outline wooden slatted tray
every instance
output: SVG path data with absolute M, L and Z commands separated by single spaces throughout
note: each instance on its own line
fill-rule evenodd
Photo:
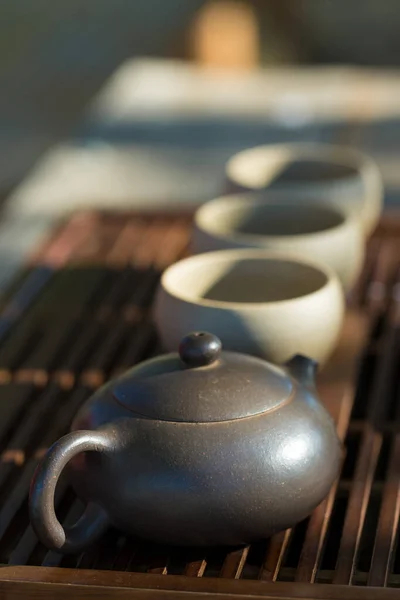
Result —
M 28 522 L 27 501 L 29 482 L 36 465 L 46 448 L 66 431 L 78 407 L 104 381 L 142 359 L 160 352 L 151 317 L 151 303 L 162 268 L 186 254 L 190 231 L 190 216 L 151 216 L 128 214 L 86 213 L 73 215 L 38 251 L 1 300 L 0 327 L 0 583 L 0 599 L 72 597 L 116 598 L 193 597 L 259 597 L 344 599 L 348 598 L 400 598 L 400 549 L 398 545 L 400 500 L 400 214 L 386 215 L 369 244 L 364 271 L 349 300 L 349 306 L 341 341 L 330 363 L 318 377 L 321 397 L 337 423 L 338 431 L 347 448 L 341 476 L 327 498 L 306 521 L 259 544 L 240 549 L 222 548 L 206 550 L 154 546 L 110 530 L 96 546 L 77 556 L 63 556 L 46 550 L 37 540 Z M 72 523 L 83 507 L 65 482 L 57 490 L 57 513 L 63 522 Z

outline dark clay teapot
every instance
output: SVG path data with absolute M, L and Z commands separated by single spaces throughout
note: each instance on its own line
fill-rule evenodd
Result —
M 337 475 L 341 456 L 341 448 L 332 420 L 317 399 L 314 386 L 315 362 L 300 355 L 296 356 L 284 367 L 277 367 L 253 356 L 221 351 L 221 340 L 208 333 L 193 333 L 182 340 L 178 354 L 170 354 L 144 362 L 103 387 L 83 406 L 72 426 L 72 431 L 52 446 L 38 467 L 31 485 L 30 504 L 31 522 L 40 540 L 49 547 L 64 552 L 77 552 L 96 540 L 110 524 L 126 532 L 160 542 L 186 545 L 247 544 L 289 527 L 307 516 L 324 499 Z M 54 513 L 54 492 L 60 473 L 69 462 L 70 477 L 77 494 L 87 502 L 85 512 L 75 526 L 65 531 Z

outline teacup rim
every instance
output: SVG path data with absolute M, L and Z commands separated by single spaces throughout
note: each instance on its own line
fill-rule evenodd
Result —
M 331 178 L 331 184 L 339 185 L 343 182 L 354 181 L 363 179 L 363 170 L 372 168 L 374 164 L 372 160 L 368 155 L 357 149 L 344 145 L 333 144 L 318 142 L 287 142 L 289 143 L 265 144 L 261 144 L 242 149 L 231 156 L 227 161 L 225 165 L 225 172 L 227 179 L 236 185 L 255 190 L 261 190 L 266 186 L 252 186 L 235 173 L 238 167 L 238 163 L 246 158 L 251 159 L 256 154 L 268 152 L 272 158 L 274 153 L 284 152 L 287 156 L 287 162 L 293 162 L 297 160 L 314 160 L 318 162 L 326 161 L 338 166 L 346 166 L 354 172 L 340 179 Z M 291 182 L 285 183 L 275 189 L 295 187 L 299 183 Z M 326 185 L 327 182 L 314 183 L 308 185 L 315 187 L 319 185 Z
M 186 303 L 197 306 L 219 309 L 257 310 L 261 308 L 282 307 L 298 303 L 325 292 L 328 288 L 333 286 L 341 290 L 341 286 L 337 275 L 330 267 L 323 263 L 309 259 L 300 259 L 289 252 L 245 248 L 243 249 L 233 249 L 219 250 L 192 255 L 182 259 L 169 266 L 163 273 L 160 280 L 160 288 L 172 297 Z M 324 284 L 311 292 L 287 299 L 270 301 L 250 302 L 243 302 L 220 300 L 212 300 L 200 297 L 195 298 L 176 290 L 167 281 L 175 271 L 190 262 L 213 262 L 218 258 L 231 259 L 232 264 L 242 259 L 271 260 L 289 262 L 312 268 L 325 276 Z
M 361 224 L 356 216 L 340 207 L 335 206 L 330 203 L 321 203 L 314 200 L 299 203 L 295 200 L 283 199 L 285 200 L 270 199 L 265 199 L 267 193 L 265 192 L 257 195 L 244 193 L 240 194 L 231 194 L 217 197 L 205 203 L 196 210 L 194 217 L 194 224 L 197 229 L 216 239 L 227 242 L 231 241 L 246 244 L 244 243 L 267 241 L 278 241 L 282 242 L 289 241 L 316 240 L 321 237 L 326 237 L 350 226 L 359 227 L 361 230 Z M 261 209 L 276 206 L 282 206 L 304 208 L 314 208 L 340 217 L 341 221 L 337 224 L 322 230 L 315 231 L 296 234 L 285 234 L 277 235 L 254 233 L 245 233 L 234 231 L 225 233 L 221 231 L 217 231 L 207 226 L 203 220 L 205 214 L 211 209 L 220 206 L 226 205 L 229 211 L 229 203 L 241 206 L 250 205 Z

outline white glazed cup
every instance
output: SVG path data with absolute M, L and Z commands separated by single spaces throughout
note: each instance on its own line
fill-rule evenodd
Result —
M 175 263 L 164 272 L 157 292 L 154 313 L 155 321 L 164 349 L 175 352 L 182 338 L 190 331 L 201 330 L 212 332 L 221 339 L 224 349 L 256 355 L 276 363 L 283 363 L 296 354 L 303 354 L 323 364 L 332 352 L 338 338 L 344 315 L 344 300 L 342 288 L 336 275 L 329 267 L 262 250 L 244 249 L 211 252 L 190 257 Z
M 300 259 L 309 259 L 323 262 L 336 272 L 345 290 L 351 289 L 359 275 L 364 261 L 365 245 L 364 236 L 358 219 L 333 206 L 317 204 L 301 204 L 284 200 L 267 202 L 248 194 L 233 196 L 224 196 L 206 203 L 195 213 L 192 247 L 194 254 L 232 248 L 257 248 L 280 252 L 290 253 Z
M 383 186 L 381 176 L 377 166 L 371 158 L 356 150 L 334 145 L 311 143 L 295 143 L 289 144 L 259 146 L 242 151 L 231 157 L 226 166 L 226 176 L 225 193 L 268 190 L 273 191 L 277 201 L 282 193 L 284 198 L 290 197 L 300 202 L 314 200 L 323 203 L 333 204 L 358 217 L 361 221 L 365 234 L 370 234 L 378 224 L 383 202 Z

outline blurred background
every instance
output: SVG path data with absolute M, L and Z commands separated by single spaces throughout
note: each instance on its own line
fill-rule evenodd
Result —
M 0 278 L 4 279 L 25 252 L 59 216 L 81 207 L 179 207 L 204 201 L 220 192 L 225 160 L 236 151 L 255 144 L 305 140 L 348 144 L 373 155 L 382 169 L 387 190 L 385 201 L 390 207 L 398 202 L 400 183 L 398 170 L 400 122 L 400 3 L 396 0 L 354 0 L 350 2 L 321 0 L 133 0 L 70 0 L 66 2 L 20 0 L 0 5 L 0 75 L 2 93 L 0 99 L 0 189 L 2 213 L 0 224 Z

